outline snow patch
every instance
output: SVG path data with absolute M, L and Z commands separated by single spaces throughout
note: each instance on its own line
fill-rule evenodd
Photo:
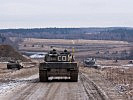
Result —
M 36 74 L 31 76 L 27 78 L 25 78 L 17 79 L 17 78 L 13 80 L 9 81 L 11 82 L 5 83 L 0 83 L 0 95 L 4 95 L 5 93 L 10 92 L 14 89 L 21 86 L 21 87 L 26 85 L 29 81 L 32 82 L 36 81 L 37 77 L 38 79 L 38 74 Z
M 23 83 L 24 86 L 24 83 L 17 82 L 15 81 L 13 82 L 5 83 L 1 83 L 0 88 L 0 95 L 2 95 L 7 92 L 11 92 L 10 91 L 18 86 L 22 86 Z

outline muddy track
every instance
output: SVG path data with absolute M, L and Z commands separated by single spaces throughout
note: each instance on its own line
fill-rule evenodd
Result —
M 79 75 L 80 73 L 79 77 L 80 75 L 80 80 L 81 80 L 84 88 L 89 98 L 89 100 L 109 100 L 109 99 L 107 95 L 104 95 L 106 94 L 102 92 L 94 82 L 93 82 L 82 73 L 80 71 Z
M 23 79 L 15 82 L 19 83 L 19 84 L 12 88 L 7 90 L 8 91 L 0 95 L 0 100 L 110 100 L 108 96 L 103 92 L 105 91 L 100 90 L 100 88 L 92 81 L 87 77 L 87 74 L 80 72 L 79 73 L 79 77 L 78 82 L 74 82 L 64 81 L 65 80 L 61 81 L 60 80 L 55 81 L 43 82 L 39 82 L 38 75 L 39 74 L 33 75 L 31 78 Z M 14 79 L 13 82 L 15 83 Z M 123 100 L 122 98 L 121 100 Z

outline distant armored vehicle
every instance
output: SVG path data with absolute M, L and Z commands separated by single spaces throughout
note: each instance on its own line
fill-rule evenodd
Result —
M 50 51 L 45 55 L 44 60 L 45 62 L 40 63 L 39 68 L 39 77 L 41 82 L 45 82 L 48 81 L 48 77 L 70 77 L 70 80 L 74 82 L 77 82 L 78 80 L 78 68 L 77 64 L 74 60 L 73 54 L 72 56 L 71 53 L 66 50 L 64 50 L 64 51 L 60 53 L 58 52 L 54 49 Z
M 88 58 L 84 60 L 84 67 L 88 67 L 97 68 L 99 67 L 96 65 L 96 59 L 92 58 Z
M 7 69 L 18 69 L 18 70 L 24 67 L 20 65 L 18 61 L 8 61 L 7 65 Z

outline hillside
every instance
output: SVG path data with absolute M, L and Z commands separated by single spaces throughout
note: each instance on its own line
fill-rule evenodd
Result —
M 0 61 L 5 61 L 12 60 L 16 60 L 29 61 L 25 58 L 19 53 L 15 50 L 9 45 L 0 45 Z

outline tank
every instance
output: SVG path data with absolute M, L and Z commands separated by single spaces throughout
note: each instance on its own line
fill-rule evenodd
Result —
M 70 81 L 77 82 L 78 80 L 78 70 L 79 72 L 77 62 L 75 62 L 74 57 L 71 53 L 66 50 L 63 50 L 65 51 L 58 53 L 60 52 L 58 52 L 54 49 L 50 51 L 45 55 L 44 60 L 44 62 L 40 63 L 39 68 L 39 77 L 41 82 L 45 82 L 48 81 L 48 77 L 69 77 L 70 79 Z
M 22 67 L 18 61 L 8 61 L 7 65 L 7 69 L 18 69 L 18 70 L 22 68 L 23 68 L 23 65 Z
M 88 67 L 97 68 L 99 67 L 96 65 L 96 59 L 92 58 L 88 58 L 84 60 L 84 67 Z

